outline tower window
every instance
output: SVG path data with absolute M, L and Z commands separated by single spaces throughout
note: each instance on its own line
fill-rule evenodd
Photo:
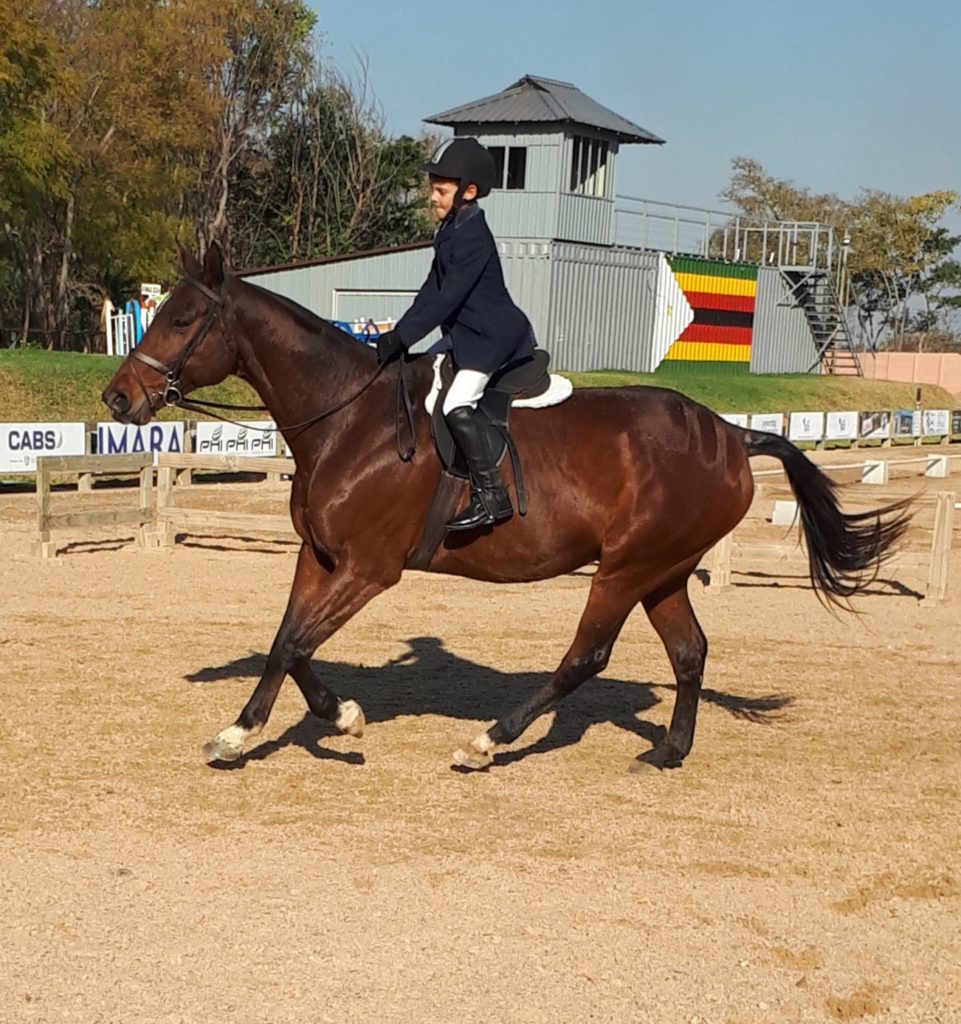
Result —
M 573 138 L 570 180 L 570 191 L 579 194 L 600 197 L 605 196 L 606 184 L 606 175 L 609 145 L 606 140 L 593 139 L 575 134 Z
M 526 147 L 510 147 L 508 161 L 506 189 L 524 189 L 526 174 Z
M 494 188 L 500 189 L 517 190 L 524 189 L 526 184 L 526 147 L 516 146 L 493 146 L 487 148 L 493 158 L 495 167 Z

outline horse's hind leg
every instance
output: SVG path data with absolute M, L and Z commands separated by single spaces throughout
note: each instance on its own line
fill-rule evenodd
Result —
M 608 663 L 613 646 L 625 621 L 638 600 L 637 593 L 627 587 L 624 580 L 615 575 L 607 576 L 601 567 L 595 574 L 587 604 L 582 614 L 574 641 L 552 678 L 525 701 L 478 736 L 465 748 L 456 750 L 452 758 L 457 765 L 474 769 L 483 769 L 491 763 L 495 746 L 513 742 L 538 717 L 587 680 L 604 670 Z
M 202 748 L 207 761 L 232 761 L 240 757 L 247 741 L 262 731 L 286 675 L 292 674 L 313 713 L 334 723 L 341 731 L 356 736 L 362 735 L 364 726 L 363 712 L 355 701 L 342 701 L 317 678 L 310 667 L 309 660 L 315 649 L 373 597 L 391 584 L 391 580 L 375 581 L 346 567 L 331 572 L 319 564 L 311 548 L 305 544 L 301 549 L 287 609 L 271 648 L 264 673 L 236 722 L 222 731 Z
M 643 605 L 654 628 L 663 642 L 675 674 L 677 689 L 674 708 L 669 729 L 664 739 L 634 763 L 631 768 L 644 764 L 660 768 L 678 768 L 691 749 L 693 742 L 699 698 L 707 652 L 707 641 L 691 606 L 687 586 L 689 575 L 685 573 L 681 582 L 671 587 L 661 589 L 643 599 Z

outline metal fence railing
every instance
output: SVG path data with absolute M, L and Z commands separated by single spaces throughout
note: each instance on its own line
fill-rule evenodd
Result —
M 678 205 L 619 194 L 615 198 L 615 239 L 617 244 L 661 251 L 736 262 L 743 261 L 786 269 L 837 271 L 843 249 L 830 226 L 814 222 L 790 221 L 769 221 L 758 223 L 728 212 L 704 208 Z

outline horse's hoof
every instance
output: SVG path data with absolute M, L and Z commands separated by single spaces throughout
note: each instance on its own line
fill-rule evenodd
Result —
M 482 770 L 488 768 L 493 761 L 492 755 L 488 754 L 479 754 L 460 748 L 455 750 L 452 756 L 453 762 L 456 766 L 472 770 Z
M 242 756 L 243 746 L 224 740 L 220 734 L 202 747 L 202 752 L 207 763 L 218 762 L 230 762 L 238 760 Z
M 628 768 L 628 774 L 647 774 L 655 770 L 672 769 L 681 767 L 683 763 L 683 756 L 671 746 L 664 745 L 653 748 L 631 762 Z
M 362 737 L 365 729 L 366 722 L 364 714 L 359 704 L 353 700 L 339 702 L 339 713 L 334 725 L 340 732 L 358 738 Z
M 455 765 L 472 770 L 482 770 L 487 768 L 492 764 L 494 744 L 486 732 L 474 739 L 466 749 L 460 748 L 453 753 L 453 761 Z

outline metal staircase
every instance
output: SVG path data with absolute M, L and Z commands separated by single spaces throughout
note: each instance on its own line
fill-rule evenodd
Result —
M 808 372 L 813 372 L 820 366 L 821 372 L 834 375 L 863 376 L 864 372 L 840 301 L 832 272 L 822 268 L 787 269 L 782 267 L 781 271 L 789 287 L 789 296 L 804 312 L 816 346 L 816 357 Z

